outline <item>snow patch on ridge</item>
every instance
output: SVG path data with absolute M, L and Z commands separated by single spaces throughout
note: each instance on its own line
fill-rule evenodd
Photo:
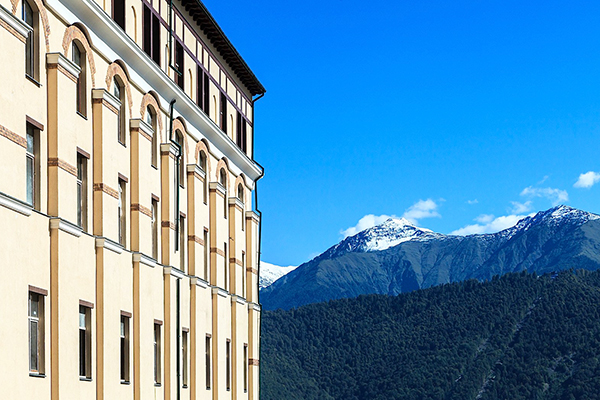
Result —
M 292 271 L 298 267 L 296 266 L 289 266 L 285 267 L 272 264 L 261 261 L 260 275 L 259 280 L 259 289 L 263 289 L 271 285 L 278 279 Z

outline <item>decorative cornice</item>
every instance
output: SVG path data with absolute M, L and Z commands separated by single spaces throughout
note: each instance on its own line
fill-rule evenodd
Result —
M 124 247 L 121 245 L 107 238 L 101 237 L 100 238 L 96 238 L 96 248 L 104 248 L 118 254 L 122 254 Z
M 25 42 L 28 34 L 33 29 L 23 21 L 15 16 L 8 10 L 4 7 L 0 5 L 0 25 L 4 26 L 5 28 L 23 42 Z
M 187 172 L 188 174 L 192 174 L 197 178 L 203 181 L 204 181 L 206 177 L 206 173 L 196 164 L 188 164 L 186 168 L 187 168 Z
M 224 251 L 215 247 L 211 247 L 210 250 L 211 253 L 215 253 L 223 257 L 225 257 L 225 255 Z
M 108 108 L 113 112 L 117 114 L 121 106 L 121 101 L 105 89 L 101 88 L 92 89 L 92 101 L 96 102 L 100 102 Z
M 175 223 L 171 222 L 167 220 L 168 221 L 162 221 L 161 223 L 161 227 L 164 227 L 169 228 L 173 230 L 176 230 Z
M 219 287 L 212 287 L 212 293 L 213 295 L 216 294 L 222 297 L 227 297 L 228 292 L 225 290 Z
M 158 263 L 153 259 L 147 256 L 142 253 L 132 253 L 132 258 L 133 262 L 138 262 L 140 263 L 148 266 L 154 268 L 158 266 Z
M 253 211 L 246 211 L 246 218 L 247 220 L 250 219 L 257 223 L 261 222 L 260 221 L 260 217 Z
M 197 278 L 196 283 L 196 285 L 205 289 L 206 288 L 209 286 L 207 282 L 201 278 Z
M 235 295 L 231 295 L 231 303 L 234 304 L 236 303 L 244 305 L 246 304 L 246 300 L 243 297 Z
M 175 277 L 179 279 L 185 278 L 186 276 L 186 274 L 182 271 L 177 268 L 173 267 L 169 267 L 170 269 L 170 275 Z
M 244 209 L 244 204 L 239 198 L 235 197 L 229 197 L 228 202 L 228 203 L 230 206 L 234 206 L 236 208 L 240 211 L 243 211 Z
M 55 52 L 57 53 L 46 53 L 46 59 L 48 67 L 51 68 L 55 67 L 69 78 L 72 80 L 76 81 L 82 69 L 72 61 L 67 58 L 61 53 Z
M 209 189 L 210 191 L 214 191 L 221 195 L 223 198 L 226 194 L 226 190 L 224 186 L 221 183 L 217 182 L 210 182 L 209 185 Z
M 137 129 L 141 132 L 142 136 L 151 141 L 154 134 L 154 131 L 152 127 L 147 123 L 143 120 L 138 118 L 136 119 L 131 119 L 130 122 L 130 128 L 133 130 Z
M 249 302 L 249 309 L 250 309 L 254 311 L 261 312 L 261 306 L 258 304 L 253 302 Z
M 59 230 L 67 233 L 76 237 L 80 237 L 82 233 L 82 228 L 75 225 L 67 221 L 60 218 L 50 218 L 50 230 L 54 230 L 58 229 Z
M 17 199 L 5 194 L 0 192 L 0 205 L 26 216 L 30 216 L 32 213 L 33 207 L 30 205 Z
M 160 151 L 162 155 L 166 155 L 167 154 L 173 157 L 177 157 L 179 152 L 178 148 L 173 144 L 171 143 L 162 143 L 160 146 Z
M 256 275 L 260 274 L 259 273 L 257 269 L 255 268 L 247 267 L 246 270 L 247 271 L 252 273 Z
M 203 238 L 201 238 L 196 235 L 188 235 L 188 241 L 191 241 L 199 244 L 203 246 L 204 246 L 204 242 Z

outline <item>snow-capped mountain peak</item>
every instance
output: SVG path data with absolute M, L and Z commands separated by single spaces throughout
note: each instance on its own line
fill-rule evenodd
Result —
M 440 238 L 445 235 L 435 233 L 428 229 L 418 227 L 408 220 L 404 218 L 390 218 L 380 224 L 362 231 L 353 236 L 347 237 L 335 247 L 331 249 L 333 255 L 339 254 L 343 252 L 367 252 L 384 250 L 404 242 L 413 240 L 424 241 L 436 238 Z

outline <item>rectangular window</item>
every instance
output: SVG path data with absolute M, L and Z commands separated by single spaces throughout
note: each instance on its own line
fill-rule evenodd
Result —
M 231 388 L 231 353 L 230 355 L 231 349 L 231 343 L 230 339 L 227 339 L 226 344 L 226 389 L 228 392 Z
M 79 310 L 79 374 L 81 379 L 91 379 L 91 326 L 91 308 L 86 306 L 80 305 Z
M 39 211 L 40 197 L 40 178 L 39 133 L 39 129 L 37 129 L 31 124 L 27 122 L 26 129 L 26 140 L 27 144 L 26 151 L 26 202 Z
M 87 230 L 87 159 L 83 155 L 79 154 L 77 156 L 77 223 L 83 230 Z
M 160 67 L 160 22 L 158 17 L 151 8 L 144 4 L 143 7 L 143 49 Z
M 210 335 L 207 335 L 205 341 L 205 359 L 206 381 L 206 388 L 207 390 L 211 389 L 211 339 Z
M 220 126 L 221 130 L 225 133 L 227 133 L 227 100 L 225 94 L 222 92 L 220 92 Z
M 223 250 L 224 252 L 224 281 L 223 286 L 225 290 L 228 290 L 228 257 L 227 248 L 227 244 L 225 241 Z
M 242 117 L 240 112 L 238 110 L 237 114 L 236 127 L 236 143 L 241 150 L 243 146 L 242 141 Z
M 127 211 L 126 203 L 126 183 L 123 179 L 119 179 L 118 206 L 118 236 L 119 242 L 122 246 L 126 246 L 126 209 Z
M 113 0 L 112 6 L 112 18 L 124 31 L 125 29 L 125 9 L 126 11 L 125 4 L 125 0 Z
M 245 282 L 246 272 L 245 252 L 242 252 L 242 261 L 241 259 L 242 265 L 241 281 L 242 285 L 242 297 L 246 298 L 246 286 Z
M 130 344 L 130 316 L 122 314 L 120 324 L 120 378 L 122 383 L 129 383 L 130 377 L 130 356 L 129 358 L 130 350 L 129 352 Z
M 186 267 L 185 247 L 186 241 L 186 235 L 185 222 L 186 220 L 184 216 L 180 216 L 179 232 L 180 236 L 180 249 L 179 247 L 180 255 L 180 270 L 184 272 L 187 270 Z
M 209 260 L 209 251 L 208 232 L 205 228 L 204 233 L 204 238 L 203 236 L 204 244 L 204 279 L 208 282 L 209 278 L 208 274 Z
M 161 323 L 154 322 L 154 382 L 157 386 L 161 384 Z
M 158 225 L 159 227 L 158 218 L 158 200 L 152 198 L 152 219 L 151 221 L 152 225 L 151 230 L 152 228 L 152 256 L 154 260 L 158 260 Z
M 182 369 L 182 381 L 183 387 L 188 387 L 188 335 L 189 331 L 185 328 L 182 332 Z
M 247 124 L 245 120 L 243 120 L 242 123 L 242 140 L 241 144 L 242 144 L 241 148 L 244 153 L 247 154 Z
M 204 97 L 203 99 L 204 103 L 204 107 L 203 109 L 206 114 L 209 115 L 210 94 L 209 75 L 205 72 L 203 76 L 204 82 L 203 86 L 204 88 Z
M 25 68 L 26 75 L 34 79 L 38 77 L 36 73 L 37 55 L 38 57 L 37 46 L 37 41 L 36 39 L 39 32 L 37 27 L 38 23 L 38 13 L 33 10 L 28 1 L 23 0 L 22 3 L 22 19 L 31 29 L 27 35 L 25 46 L 25 59 L 26 63 Z
M 76 109 L 81 115 L 86 116 L 86 74 L 85 51 L 81 50 L 76 42 L 72 42 L 72 59 L 75 64 L 80 67 L 80 72 L 78 75 L 76 84 L 77 88 L 76 99 Z
M 248 360 L 248 344 L 244 344 L 244 373 L 243 378 L 244 392 L 246 393 L 248 389 L 248 367 L 249 369 Z
M 29 371 L 33 374 L 44 374 L 44 296 L 41 294 L 29 291 L 28 308 L 29 334 Z
M 176 67 L 175 78 L 176 83 L 182 90 L 184 87 L 184 50 L 182 44 L 178 41 L 176 41 L 175 46 L 175 69 Z

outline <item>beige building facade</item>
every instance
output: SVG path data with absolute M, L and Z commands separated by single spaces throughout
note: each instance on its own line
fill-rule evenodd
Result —
M 2 399 L 165 399 L 174 400 L 259 399 L 260 306 L 258 302 L 258 269 L 260 249 L 260 213 L 255 207 L 256 185 L 264 170 L 254 159 L 254 104 L 266 91 L 199 0 L 0 0 L 0 47 L 4 60 L 0 69 L 4 78 L 0 86 L 0 209 L 0 255 L 3 271 L 0 286 L 0 382 Z

